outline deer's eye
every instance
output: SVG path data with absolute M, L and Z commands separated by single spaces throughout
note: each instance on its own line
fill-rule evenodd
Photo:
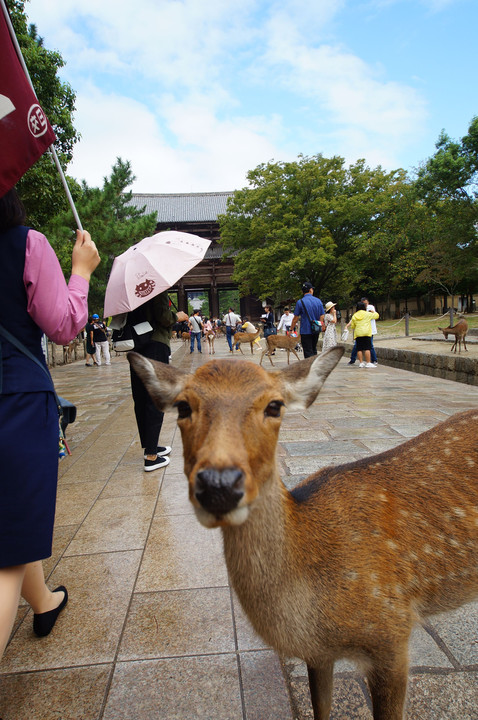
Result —
M 175 403 L 174 407 L 176 407 L 178 411 L 178 419 L 190 418 L 192 411 L 191 406 L 185 401 L 180 401 Z
M 265 416 L 272 417 L 280 417 L 281 407 L 285 404 L 281 401 L 271 401 L 266 407 L 264 412 Z

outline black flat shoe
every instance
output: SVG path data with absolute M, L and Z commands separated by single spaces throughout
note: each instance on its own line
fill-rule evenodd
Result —
M 66 605 L 68 601 L 68 592 L 64 586 L 58 586 L 53 592 L 63 591 L 65 595 L 62 601 L 58 607 L 50 611 L 38 614 L 34 614 L 33 625 L 33 629 L 36 635 L 40 637 L 44 637 L 48 635 L 53 628 L 60 613 Z

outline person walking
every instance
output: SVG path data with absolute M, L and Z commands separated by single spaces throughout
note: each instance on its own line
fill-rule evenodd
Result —
M 96 365 L 101 367 L 101 354 L 103 354 L 105 361 L 105 365 L 110 365 L 111 363 L 109 347 L 109 343 L 107 338 L 106 325 L 99 318 L 98 314 L 92 314 L 93 326 L 93 339 L 95 347 L 95 353 Z
M 289 332 L 293 332 L 298 321 L 300 318 L 300 328 L 301 342 L 304 353 L 304 358 L 310 357 L 317 354 L 317 346 L 320 330 L 316 330 L 314 326 L 314 322 L 322 322 L 324 318 L 324 310 L 323 305 L 320 299 L 314 296 L 314 288 L 310 282 L 305 282 L 302 287 L 303 297 L 295 304 L 294 315 Z
M 203 324 L 201 320 L 200 314 L 200 310 L 196 309 L 193 314 L 189 319 L 190 343 L 190 353 L 194 353 L 194 342 L 196 339 L 197 348 L 198 352 L 202 354 L 201 340 L 201 336 L 203 328 Z
M 2 381 L 0 394 L 0 658 L 6 646 L 15 620 L 20 594 L 33 608 L 33 627 L 35 634 L 42 637 L 49 634 L 68 600 L 67 589 L 61 585 L 51 592 L 45 583 L 42 560 L 50 557 L 55 513 L 59 449 L 59 418 L 52 381 L 49 376 L 42 348 L 43 333 L 60 346 L 68 344 L 85 325 L 87 318 L 87 300 L 90 276 L 101 260 L 88 232 L 78 230 L 72 253 L 72 273 L 67 286 L 57 257 L 45 236 L 25 225 L 25 210 L 14 188 L 0 198 L 0 366 Z M 16 345 L 19 340 L 30 355 Z
M 135 351 L 143 356 L 169 365 L 170 351 L 170 343 L 172 328 L 176 322 L 188 322 L 188 315 L 184 312 L 180 311 L 175 314 L 171 311 L 168 293 L 165 291 L 128 314 L 128 323 L 133 324 L 146 321 L 150 324 L 152 329 L 145 341 L 135 347 Z M 171 446 L 158 446 L 159 438 L 163 423 L 164 413 L 158 410 L 144 384 L 131 366 L 130 369 L 131 387 L 136 421 L 140 438 L 141 446 L 144 451 L 144 472 L 151 472 L 168 465 L 170 461 L 168 456 L 171 451 Z
M 368 312 L 364 301 L 359 301 L 356 307 L 356 311 L 349 322 L 346 327 L 352 327 L 357 348 L 357 353 L 360 368 L 376 368 L 375 364 L 371 360 L 371 342 L 372 330 L 371 325 L 372 321 L 379 318 L 378 312 Z
M 322 348 L 322 352 L 337 345 L 336 322 L 337 324 L 336 305 L 330 301 L 326 304 L 324 317 L 325 331 L 323 337 Z
M 228 313 L 224 314 L 223 321 L 226 327 L 226 337 L 230 352 L 233 352 L 233 339 L 236 329 L 237 324 L 242 322 L 240 316 L 234 313 L 234 309 L 230 306 Z

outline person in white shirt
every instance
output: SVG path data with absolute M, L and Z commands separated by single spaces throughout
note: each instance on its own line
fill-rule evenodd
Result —
M 203 327 L 201 319 L 199 310 L 195 310 L 193 315 L 189 318 L 190 338 L 190 353 L 194 353 L 194 340 L 196 339 L 198 353 L 202 353 L 201 342 L 201 335 Z
M 236 331 L 236 326 L 238 323 L 242 323 L 240 316 L 239 316 L 234 313 L 234 309 L 230 306 L 229 312 L 224 315 L 223 321 L 226 326 L 226 336 L 230 351 L 233 352 L 233 346 L 232 339 Z
M 284 313 L 281 317 L 277 328 L 278 333 L 282 330 L 286 335 L 290 328 L 293 318 L 293 314 L 288 307 L 284 307 Z

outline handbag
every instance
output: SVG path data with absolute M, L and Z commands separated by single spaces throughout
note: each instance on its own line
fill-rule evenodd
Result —
M 141 307 L 127 314 L 125 323 L 121 328 L 113 330 L 112 339 L 113 349 L 117 352 L 127 352 L 135 349 L 137 350 L 148 344 L 151 340 L 153 333 L 153 327 L 147 318 L 144 308 Z
M 309 321 L 311 328 L 312 333 L 315 334 L 319 334 L 322 330 L 322 324 L 320 320 L 311 320 L 306 307 L 302 300 L 300 301 L 304 309 L 307 317 Z
M 342 342 L 346 342 L 348 339 L 349 335 L 349 331 L 346 327 L 342 333 L 341 338 Z
M 132 333 L 132 327 L 126 323 L 121 329 L 117 330 L 118 329 L 113 330 L 112 336 L 112 340 L 113 348 L 116 352 L 126 352 L 134 349 L 135 345 Z
M 0 324 L 0 335 L 2 335 L 12 344 L 38 365 L 50 380 L 52 387 L 52 391 L 54 395 L 59 417 L 59 459 L 62 459 L 67 454 L 71 455 L 71 451 L 65 437 L 65 431 L 68 424 L 76 419 L 76 406 L 63 398 L 59 397 L 56 393 L 51 375 L 46 366 L 41 363 L 30 350 L 23 345 L 20 341 Z
M 264 330 L 264 337 L 266 338 L 270 335 L 276 335 L 277 333 L 277 328 L 273 325 L 265 325 Z

